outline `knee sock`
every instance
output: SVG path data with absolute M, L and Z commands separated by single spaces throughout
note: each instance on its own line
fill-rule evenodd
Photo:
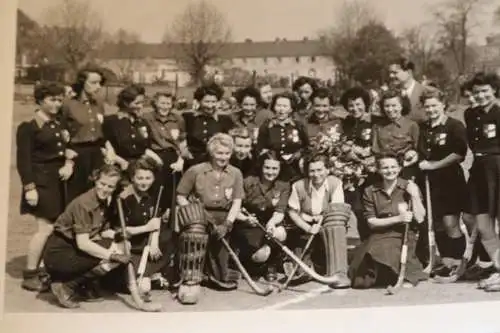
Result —
M 465 251 L 466 245 L 466 239 L 464 235 L 460 236 L 462 237 L 456 238 L 449 238 L 449 246 L 450 256 L 448 257 L 455 259 L 460 259 L 462 258 Z

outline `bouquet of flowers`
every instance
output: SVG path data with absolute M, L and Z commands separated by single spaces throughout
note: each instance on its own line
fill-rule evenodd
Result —
M 311 142 L 310 152 L 314 154 L 322 154 L 328 156 L 330 173 L 343 181 L 345 190 L 352 191 L 357 187 L 364 183 L 368 175 L 376 171 L 375 158 L 372 153 L 370 146 L 364 147 L 355 144 L 354 141 L 340 134 L 335 127 L 324 132 L 320 132 Z

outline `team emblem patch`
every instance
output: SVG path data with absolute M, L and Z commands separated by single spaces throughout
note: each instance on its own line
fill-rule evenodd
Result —
M 180 133 L 179 129 L 171 129 L 170 133 L 173 140 L 178 140 Z
M 276 206 L 278 203 L 280 199 L 281 195 L 282 194 L 278 191 L 274 191 L 276 192 L 273 192 L 273 197 L 271 201 L 273 206 Z
M 484 124 L 483 128 L 483 132 L 486 138 L 491 139 L 491 138 L 495 138 L 497 134 L 496 133 L 496 124 Z
M 361 139 L 365 141 L 367 141 L 371 140 L 372 131 L 371 128 L 366 128 L 361 131 Z
M 293 129 L 293 131 L 291 133 L 290 137 L 292 141 L 292 142 L 297 143 L 300 141 L 299 136 L 298 130 L 297 129 Z
M 141 126 L 139 129 L 139 133 L 145 138 L 147 139 L 148 137 L 148 131 L 146 127 L 145 126 Z
M 446 141 L 447 135 L 446 133 L 437 133 L 435 137 L 435 144 L 439 146 L 443 146 L 446 145 Z
M 70 135 L 69 131 L 64 129 L 64 130 L 61 131 L 61 135 L 63 140 L 65 143 L 69 143 L 70 139 Z
M 98 113 L 96 117 L 97 117 L 98 122 L 102 124 L 104 120 L 104 116 L 102 114 Z
M 232 200 L 233 193 L 233 189 L 231 188 L 226 188 L 224 192 L 225 196 L 227 200 Z

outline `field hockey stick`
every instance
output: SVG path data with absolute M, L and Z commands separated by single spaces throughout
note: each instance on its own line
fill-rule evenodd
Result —
M 388 286 L 386 290 L 386 295 L 395 295 L 401 288 L 404 282 L 406 275 L 407 258 L 408 246 L 408 239 L 410 223 L 406 223 L 405 226 L 401 251 L 400 262 L 400 270 L 396 284 L 392 286 Z M 399 207 L 400 212 L 404 211 L 401 203 Z
M 436 251 L 435 239 L 433 227 L 433 219 L 432 204 L 430 190 L 430 186 L 429 177 L 427 173 L 425 176 L 425 182 L 426 200 L 427 210 L 428 232 L 428 236 L 429 258 L 428 264 L 423 271 L 427 274 L 431 273 L 434 266 L 434 259 Z
M 281 292 L 287 288 L 290 283 L 293 279 L 294 276 L 299 268 L 299 264 L 296 263 L 292 270 L 288 276 L 287 279 L 284 284 L 280 285 L 279 292 Z M 302 263 L 304 259 L 316 235 L 317 234 L 311 234 L 308 239 L 306 244 L 299 258 Z M 321 227 L 323 220 L 322 218 L 318 223 L 320 227 Z
M 438 283 L 453 283 L 459 280 L 465 273 L 467 269 L 467 266 L 472 256 L 473 249 L 478 236 L 478 230 L 477 225 L 475 225 L 468 240 L 467 245 L 462 258 L 460 264 L 456 270 L 449 276 L 445 277 L 437 275 L 433 278 L 433 282 Z
M 267 296 L 273 292 L 273 288 L 271 287 L 264 289 L 259 286 L 251 277 L 241 262 L 236 254 L 225 239 L 221 238 L 222 243 L 227 250 L 230 256 L 235 263 L 242 274 L 244 278 L 249 285 L 258 295 L 263 296 Z
M 136 277 L 136 273 L 134 269 L 133 265 L 130 261 L 127 265 L 127 269 L 128 287 L 132 297 L 133 302 L 137 309 L 147 312 L 160 312 L 162 309 L 161 304 L 155 303 L 146 303 L 139 293 L 139 290 Z M 117 197 L 117 203 L 119 215 L 119 218 L 124 245 L 124 254 L 130 257 L 131 253 L 130 248 L 127 244 L 127 234 L 124 215 L 123 210 L 121 199 Z
M 138 280 L 139 285 L 141 284 L 143 276 L 145 272 L 147 264 L 150 251 L 151 244 L 152 242 L 153 232 L 150 232 L 149 234 L 147 243 L 143 250 L 139 265 L 137 270 Z M 163 190 L 163 186 L 164 185 L 160 186 L 156 203 L 153 215 L 153 217 L 157 217 L 160 202 Z

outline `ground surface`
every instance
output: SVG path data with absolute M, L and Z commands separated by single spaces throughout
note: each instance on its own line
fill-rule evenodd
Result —
M 448 303 L 455 302 L 496 301 L 500 300 L 500 293 L 487 293 L 477 290 L 475 284 L 469 283 L 462 283 L 447 285 L 438 285 L 430 283 L 423 283 L 414 289 L 406 289 L 394 296 L 385 296 L 383 290 L 375 290 L 361 291 L 350 290 L 334 291 L 316 283 L 310 283 L 293 288 L 280 293 L 275 293 L 267 297 L 261 297 L 254 294 L 243 280 L 238 290 L 231 292 L 220 292 L 204 289 L 201 301 L 195 306 L 181 306 L 173 300 L 170 294 L 154 293 L 154 300 L 163 304 L 164 310 L 172 312 L 201 311 L 248 310 L 269 309 L 326 309 L 348 307 L 361 307 Z M 69 312 L 54 305 L 52 296 L 48 294 L 37 295 L 20 289 L 21 273 L 25 263 L 25 254 L 29 237 L 34 231 L 33 221 L 27 216 L 20 216 L 18 212 L 20 193 L 20 184 L 15 165 L 15 146 L 13 141 L 11 155 L 11 179 L 6 261 L 5 302 L 5 311 L 9 313 L 30 312 Z M 74 312 L 129 312 L 134 311 L 128 304 L 130 297 L 125 295 L 111 297 L 101 304 L 83 304 L 82 308 Z M 20 122 L 29 118 L 33 110 L 33 106 L 15 102 L 13 124 L 13 140 L 15 135 L 15 129 Z

